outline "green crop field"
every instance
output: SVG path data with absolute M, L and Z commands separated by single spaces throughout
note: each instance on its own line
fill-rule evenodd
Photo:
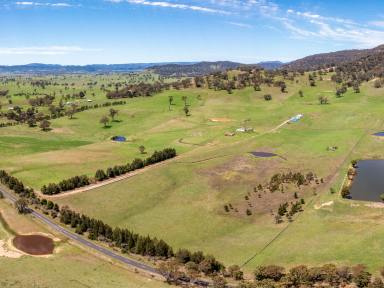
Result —
M 251 87 L 232 92 L 193 88 L 180 90 L 168 90 L 154 96 L 128 99 L 126 105 L 116 106 L 119 121 L 112 122 L 110 128 L 105 128 L 98 121 L 110 108 L 99 108 L 75 114 L 74 120 L 64 117 L 52 121 L 52 130 L 47 132 L 21 125 L 0 129 L 1 169 L 5 169 L 37 190 L 45 184 L 80 174 L 94 175 L 96 169 L 126 163 L 137 157 L 147 157 L 139 153 L 138 146 L 144 145 L 148 154 L 167 147 L 176 148 L 179 157 L 134 177 L 89 191 L 57 198 L 55 202 L 104 221 L 112 226 L 126 227 L 142 234 L 162 238 L 176 248 L 188 248 L 212 254 L 227 265 L 235 264 L 243 265 L 248 272 L 261 264 L 277 264 L 289 266 L 300 264 L 366 264 L 373 272 L 383 265 L 384 252 L 378 248 L 384 246 L 383 210 L 364 203 L 341 199 L 339 193 L 330 194 L 330 188 L 339 189 L 350 161 L 357 158 L 380 158 L 384 151 L 384 142 L 371 134 L 383 129 L 384 118 L 383 89 L 375 89 L 370 82 L 362 84 L 360 93 L 354 93 L 351 89 L 339 99 L 334 95 L 335 85 L 327 76 L 314 87 L 309 86 L 306 74 L 295 81 L 287 81 L 287 93 L 282 93 L 278 87 L 261 86 L 262 91 L 256 91 Z M 306 173 L 312 171 L 323 181 L 311 187 L 293 188 L 271 195 L 257 195 L 253 190 L 257 185 L 266 183 L 274 173 L 289 171 Z M 284 197 L 292 196 L 295 191 L 305 200 L 304 211 L 296 215 L 292 222 L 275 223 L 273 214 Z M 273 152 L 282 157 L 258 158 L 251 155 L 252 151 Z M 224 136 L 242 126 L 252 127 L 255 132 Z M 305 115 L 300 121 L 275 128 L 291 117 L 300 114 Z M 191 116 L 184 116 L 182 95 L 187 97 Z M 128 141 L 124 143 L 113 143 L 110 138 L 116 135 L 126 136 Z M 72 79 L 75 89 L 81 89 L 88 79 Z M 103 93 L 95 90 L 94 101 L 107 101 Z M 223 207 L 229 203 L 238 208 L 238 212 L 226 212 Z M 114 81 L 106 76 L 96 76 L 100 84 Z M 328 96 L 329 104 L 319 105 L 319 96 Z M 112 273 L 110 269 L 94 264 L 87 272 L 103 267 L 105 273 Z M 67 247 L 61 257 L 69 256 L 74 248 Z M 176 99 L 170 110 L 168 103 L 169 95 Z M 264 94 L 272 94 L 272 101 L 264 101 Z M 23 100 L 12 94 L 13 103 Z M 331 146 L 337 146 L 337 151 L 328 151 Z M 249 204 L 251 215 L 244 213 Z M 4 99 L 2 110 L 8 109 Z M 67 258 L 56 265 L 65 265 Z M 121 273 L 115 281 L 124 279 Z M 299 97 L 299 90 L 303 91 L 303 97 Z

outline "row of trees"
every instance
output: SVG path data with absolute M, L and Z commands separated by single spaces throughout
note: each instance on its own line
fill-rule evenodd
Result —
M 38 198 L 32 189 L 26 188 L 22 182 L 1 169 L 0 174 L 0 181 L 13 191 L 22 197 L 14 204 L 20 213 L 26 213 L 30 211 L 27 205 L 32 204 L 42 210 L 44 214 L 49 215 L 53 218 L 59 217 L 60 222 L 74 229 L 75 233 L 86 236 L 92 240 L 105 242 L 111 247 L 119 247 L 123 253 L 132 253 L 155 258 L 167 261 L 162 264 L 168 263 L 172 257 L 172 259 L 189 270 L 194 269 L 200 273 L 207 275 L 217 274 L 225 269 L 223 264 L 210 255 L 205 255 L 202 251 L 192 252 L 186 249 L 180 249 L 175 254 L 172 247 L 162 239 L 153 238 L 149 236 L 144 236 L 127 229 L 118 227 L 114 228 L 100 220 L 76 212 L 72 210 L 67 206 L 60 207 L 59 205 L 53 202 Z M 161 265 L 160 270 L 167 279 L 173 278 L 172 273 L 167 269 L 168 265 Z M 208 284 L 204 280 L 199 282 Z M 159 156 L 154 156 L 153 159 Z
M 76 176 L 60 181 L 58 184 L 52 183 L 45 185 L 41 188 L 41 192 L 44 194 L 52 195 L 53 194 L 59 194 L 59 193 L 71 190 L 85 186 L 89 185 L 90 181 L 89 177 L 85 175 L 80 175 L 82 176 Z
M 291 268 L 289 271 L 285 271 L 284 267 L 273 265 L 257 267 L 254 273 L 255 279 L 255 283 L 244 284 L 243 288 L 264 287 L 269 287 L 273 288 L 284 287 L 346 287 L 352 284 L 356 287 L 363 288 L 363 287 L 378 288 L 383 288 L 384 286 L 383 282 L 381 278 L 373 278 L 371 274 L 367 271 L 365 266 L 361 265 L 357 265 L 352 267 L 342 266 L 344 267 L 338 267 L 333 264 L 327 264 L 320 267 L 309 267 L 302 265 Z
M 175 148 L 167 148 L 161 151 L 156 151 L 149 157 L 143 160 L 138 158 L 134 159 L 132 162 L 125 165 L 121 165 L 112 167 L 110 167 L 106 170 L 100 169 L 96 171 L 95 178 L 98 181 L 102 181 L 122 175 L 147 166 L 173 158 L 177 155 Z
M 26 197 L 34 196 L 34 192 L 32 188 L 27 188 L 20 180 L 13 176 L 9 174 L 4 170 L 0 170 L 0 182 L 7 187 L 12 190 L 17 194 L 18 194 L 23 197 L 28 196 Z
M 103 241 L 112 244 L 117 247 L 121 248 L 123 253 L 132 253 L 147 256 L 154 256 L 161 257 L 166 259 L 174 255 L 172 248 L 164 241 L 156 238 L 152 238 L 148 236 L 143 236 L 126 229 L 122 229 L 118 227 L 113 228 L 101 220 L 91 218 L 73 211 L 66 206 L 65 206 L 60 209 L 60 221 L 74 229 L 76 233 L 81 234 L 87 233 L 89 239 Z
M 42 193 L 48 195 L 52 195 L 82 187 L 86 186 L 95 181 L 102 181 L 119 176 L 138 169 L 175 157 L 177 153 L 174 148 L 166 148 L 161 151 L 156 151 L 150 156 L 144 160 L 140 159 L 135 159 L 130 163 L 123 165 L 119 165 L 111 167 L 106 170 L 100 169 L 96 171 L 94 179 L 90 179 L 87 175 L 75 176 L 68 179 L 63 180 L 58 183 L 51 183 L 42 187 L 41 190 Z

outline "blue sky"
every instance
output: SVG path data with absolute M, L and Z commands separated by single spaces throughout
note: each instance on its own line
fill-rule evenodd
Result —
M 0 65 L 24 64 L 33 62 L 67 64 L 118 63 L 217 60 L 228 60 L 250 63 L 268 60 L 277 60 L 288 61 L 315 53 L 357 48 L 370 48 L 384 43 L 384 1 L 380 0 L 357 1 L 353 0 L 324 1 L 304 0 L 166 0 L 60 0 L 10 1 L 0 0 Z

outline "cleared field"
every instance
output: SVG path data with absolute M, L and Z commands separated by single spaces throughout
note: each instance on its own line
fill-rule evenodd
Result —
M 129 99 L 127 104 L 119 107 L 119 122 L 113 122 L 111 128 L 104 130 L 97 120 L 108 111 L 103 108 L 76 114 L 76 119 L 63 118 L 52 121 L 52 131 L 47 133 L 22 126 L 0 129 L 0 144 L 7 152 L 0 165 L 36 189 L 47 183 L 79 174 L 93 175 L 96 169 L 127 162 L 140 155 L 138 145 L 144 145 L 148 152 L 170 146 L 179 152 L 180 158 L 164 166 L 157 167 L 135 177 L 89 191 L 57 199 L 58 203 L 100 219 L 113 226 L 127 227 L 140 233 L 163 238 L 176 248 L 183 247 L 211 253 L 228 265 L 248 263 L 245 267 L 249 271 L 259 264 L 271 263 L 284 265 L 333 263 L 344 264 L 365 263 L 373 272 L 381 265 L 384 230 L 381 226 L 383 210 L 340 199 L 338 193 L 330 194 L 329 187 L 339 188 L 349 161 L 356 158 L 369 158 L 380 157 L 384 151 L 384 142 L 370 135 L 383 129 L 383 106 L 381 96 L 384 90 L 371 88 L 371 83 L 364 84 L 359 94 L 348 91 L 341 99 L 334 96 L 334 83 L 328 80 L 318 81 L 316 87 L 308 87 L 304 76 L 297 82 L 288 82 L 288 93 L 282 93 L 276 87 L 263 87 L 258 93 L 251 88 L 236 90 L 231 95 L 226 92 L 201 89 L 171 90 L 149 98 Z M 290 171 L 306 173 L 312 171 L 324 182 L 317 186 L 285 191 L 292 194 L 296 192 L 305 199 L 304 211 L 292 222 L 275 223 L 273 214 L 284 197 L 283 192 L 276 192 L 276 201 L 267 201 L 270 195 L 261 195 L 260 200 L 253 193 L 255 187 L 268 181 L 274 173 Z M 252 194 L 252 215 L 225 212 L 224 205 L 229 203 L 236 207 L 243 205 L 247 194 Z M 244 125 L 254 128 L 255 133 L 239 133 L 232 137 L 224 136 L 225 132 L 232 131 Z M 284 158 L 254 158 L 250 151 L 263 151 L 276 153 Z M 305 117 L 297 123 L 284 125 L 275 131 L 271 130 L 299 112 Z M 192 116 L 186 117 L 183 111 L 182 95 L 188 96 Z M 128 139 L 128 143 L 113 143 L 108 139 L 115 135 L 125 135 Z M 330 105 L 319 105 L 319 96 L 328 96 Z M 169 112 L 168 96 L 174 96 L 175 104 Z M 273 101 L 264 101 L 263 94 L 272 93 Z M 263 204 L 267 207 L 263 213 L 256 209 Z M 326 148 L 335 146 L 338 150 L 330 151 Z M 298 90 L 303 90 L 304 97 L 299 96 Z M 330 205 L 320 206 L 331 201 Z
M 105 260 L 89 254 L 78 248 L 65 242 L 61 241 L 57 245 L 55 254 L 48 257 L 36 257 L 23 255 L 23 256 L 18 255 L 14 258 L 8 256 L 0 255 L 0 271 L 1 275 L 0 284 L 1 287 L 88 287 L 157 287 L 169 287 L 164 283 L 144 277 L 114 265 Z M 0 226 L 0 244 L 4 245 L 3 241 L 7 241 L 13 235 L 6 229 L 11 229 L 16 232 L 21 234 L 30 233 L 50 233 L 41 226 L 27 217 L 18 215 L 12 207 L 2 199 L 0 202 L 0 210 L 4 219 L 7 220 L 7 228 L 4 228 L 4 221 Z

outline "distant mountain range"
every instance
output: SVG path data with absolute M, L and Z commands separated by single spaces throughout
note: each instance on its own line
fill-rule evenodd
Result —
M 218 61 L 216 62 L 177 62 L 155 63 L 141 63 L 119 64 L 96 64 L 80 66 L 81 65 L 67 65 L 47 64 L 35 63 L 24 65 L 0 66 L 0 73 L 4 74 L 8 73 L 15 74 L 50 74 L 91 73 L 99 74 L 108 73 L 125 73 L 138 72 L 149 69 L 164 76 L 189 76 L 202 75 L 219 71 L 223 71 L 227 69 L 234 69 L 245 64 L 227 61 Z M 258 64 L 255 64 L 266 69 L 275 69 L 280 67 L 284 63 L 277 61 L 272 61 L 268 62 L 262 62 Z
M 302 70 L 306 71 L 342 65 L 353 62 L 359 61 L 368 57 L 375 57 L 375 61 L 378 61 L 377 55 L 384 54 L 384 44 L 373 49 L 351 50 L 346 50 L 334 52 L 317 54 L 309 56 L 287 63 L 283 63 L 279 61 L 269 61 L 252 64 L 244 64 L 236 62 L 226 61 L 206 62 L 208 61 L 198 62 L 177 62 L 155 63 L 112 64 L 110 65 L 99 64 L 79 66 L 77 65 L 63 65 L 41 64 L 37 63 L 24 65 L 6 66 L 0 66 L 0 74 L 10 73 L 17 74 L 52 74 L 87 73 L 124 73 L 137 72 L 145 70 L 151 70 L 163 76 L 194 76 L 207 74 L 237 68 L 241 66 L 257 66 L 269 70 L 277 69 L 281 68 L 291 70 Z
M 80 66 L 81 65 L 67 65 L 47 64 L 35 63 L 24 65 L 4 66 L 0 66 L 0 73 L 27 74 L 56 74 L 79 73 L 122 73 L 137 72 L 142 71 L 150 67 L 157 65 L 164 65 L 170 63 L 142 63 L 120 64 L 96 64 Z M 176 62 L 172 64 L 182 65 L 187 64 L 192 64 L 189 62 Z

